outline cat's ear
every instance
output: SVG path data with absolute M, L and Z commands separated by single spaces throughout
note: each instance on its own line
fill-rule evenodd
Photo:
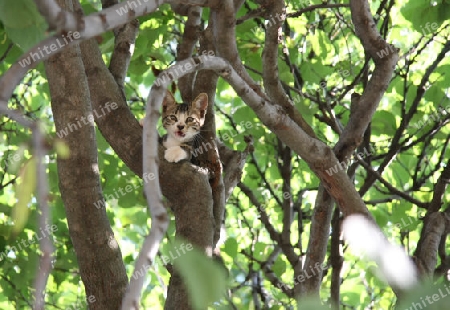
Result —
M 176 105 L 177 104 L 174 97 L 173 97 L 172 93 L 168 90 L 167 89 L 162 105 L 163 109 L 162 107 L 163 113 L 164 113 L 172 107 Z
M 192 103 L 192 107 L 200 111 L 200 117 L 203 118 L 204 118 L 207 110 L 208 102 L 208 95 L 205 93 L 201 93 L 194 99 Z

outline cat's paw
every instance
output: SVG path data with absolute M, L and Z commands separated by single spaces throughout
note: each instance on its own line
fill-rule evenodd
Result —
M 175 146 L 173 147 L 169 147 L 169 148 L 165 150 L 165 153 L 164 158 L 169 162 L 174 162 L 176 163 L 184 159 L 186 159 L 189 157 L 188 156 L 187 152 L 180 147 L 179 146 Z

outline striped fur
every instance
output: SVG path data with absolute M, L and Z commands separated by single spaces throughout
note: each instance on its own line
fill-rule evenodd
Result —
M 167 133 L 163 138 L 163 144 L 166 148 L 165 155 L 165 159 L 170 162 L 178 162 L 184 159 L 191 160 L 193 144 L 196 137 L 200 132 L 200 128 L 203 126 L 205 119 L 206 111 L 208 103 L 208 97 L 206 93 L 201 93 L 189 104 L 185 103 L 181 104 L 177 104 L 172 94 L 168 90 L 163 102 L 162 120 L 163 126 L 167 131 Z

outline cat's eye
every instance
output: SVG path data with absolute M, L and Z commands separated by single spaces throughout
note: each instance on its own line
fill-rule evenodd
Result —
M 176 116 L 174 115 L 170 115 L 169 117 L 171 120 L 176 122 L 178 120 Z
M 194 122 L 194 118 L 190 117 L 189 117 L 187 118 L 186 119 L 186 123 L 193 122 Z

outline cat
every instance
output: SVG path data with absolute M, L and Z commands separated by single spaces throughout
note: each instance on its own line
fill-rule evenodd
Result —
M 205 92 L 200 94 L 189 104 L 186 103 L 178 104 L 171 93 L 168 89 L 162 104 L 162 123 L 167 132 L 162 139 L 164 147 L 166 148 L 164 157 L 167 161 L 176 163 L 185 159 L 190 160 L 192 156 L 193 144 L 195 139 L 204 123 L 208 104 L 208 96 Z M 141 120 L 141 126 L 143 120 Z

